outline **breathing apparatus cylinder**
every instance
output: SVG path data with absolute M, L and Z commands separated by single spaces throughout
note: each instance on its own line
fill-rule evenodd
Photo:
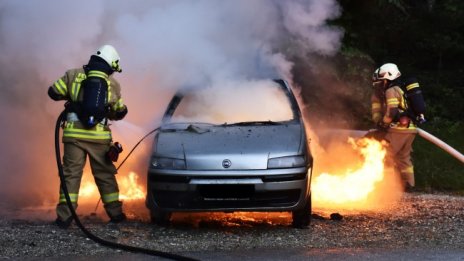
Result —
M 424 99 L 422 93 L 422 91 L 417 80 L 414 78 L 409 78 L 402 84 L 406 99 L 409 107 L 408 108 L 409 113 L 413 121 L 420 123 L 425 123 L 425 110 L 426 108 Z

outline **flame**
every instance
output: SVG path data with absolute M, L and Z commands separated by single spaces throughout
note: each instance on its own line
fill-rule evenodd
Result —
M 374 191 L 383 180 L 385 171 L 384 160 L 386 153 L 386 144 L 373 139 L 365 138 L 359 139 L 355 141 L 353 138 L 349 138 L 348 143 L 352 145 L 352 149 L 360 153 L 362 157 L 355 160 L 350 158 L 352 166 L 358 167 L 354 169 L 347 169 L 333 173 L 322 173 L 314 178 L 312 184 L 313 206 L 329 209 L 335 208 L 340 209 L 374 208 L 373 203 L 368 201 Z M 349 157 L 347 155 L 342 156 Z
M 138 175 L 134 172 L 129 172 L 128 176 L 122 176 L 118 175 L 116 176 L 118 184 L 120 191 L 119 199 L 126 201 L 144 199 L 145 197 L 144 187 L 139 184 L 138 179 Z M 100 195 L 94 181 L 88 179 L 88 177 L 92 175 L 86 173 L 83 178 L 80 189 L 79 194 L 79 202 L 94 202 L 99 200 Z
M 82 199 L 92 199 L 96 197 L 99 197 L 98 190 L 94 182 L 86 180 L 83 180 L 82 183 L 81 187 L 79 191 L 79 198 Z
M 119 195 L 120 200 L 133 200 L 144 199 L 145 195 L 144 188 L 138 184 L 138 175 L 134 172 L 129 172 L 128 176 L 124 176 L 118 177 L 118 183 L 120 190 L 120 197 Z

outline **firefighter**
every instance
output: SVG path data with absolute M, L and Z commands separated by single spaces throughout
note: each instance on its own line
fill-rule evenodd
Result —
M 373 77 L 374 92 L 371 98 L 372 114 L 372 119 L 377 126 L 377 133 L 381 133 L 383 139 L 389 143 L 387 151 L 387 156 L 390 162 L 392 162 L 400 174 L 406 191 L 411 191 L 415 184 L 413 164 L 411 160 L 412 144 L 417 133 L 416 126 L 408 109 L 408 103 L 404 95 L 404 91 L 420 86 L 414 78 L 403 80 L 397 65 L 391 63 L 387 63 L 375 70 Z
M 84 166 L 88 157 L 93 175 L 110 222 L 118 223 L 127 219 L 122 209 L 122 203 L 119 199 L 119 190 L 115 175 L 117 171 L 112 161 L 107 158 L 112 142 L 111 130 L 108 125 L 108 120 L 120 120 L 124 118 L 128 111 L 121 97 L 121 88 L 119 83 L 111 76 L 115 71 L 122 72 L 119 63 L 120 58 L 115 48 L 110 45 L 102 45 L 90 58 L 88 64 L 81 68 L 71 69 L 49 87 L 48 92 L 49 97 L 55 101 L 64 100 L 71 104 L 82 102 L 81 83 L 92 75 L 102 78 L 107 83 L 107 112 L 104 119 L 91 128 L 85 127 L 77 114 L 71 105 L 68 111 L 64 127 L 62 140 L 64 145 L 63 162 L 63 167 L 66 184 L 72 204 L 76 209 L 78 200 L 78 195 Z M 60 190 L 59 202 L 56 208 L 57 218 L 55 222 L 61 228 L 68 228 L 73 220 L 62 190 Z

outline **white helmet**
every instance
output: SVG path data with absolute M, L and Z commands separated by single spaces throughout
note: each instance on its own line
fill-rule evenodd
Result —
M 96 55 L 100 57 L 104 60 L 110 65 L 112 69 L 118 72 L 122 71 L 120 67 L 119 62 L 120 58 L 119 55 L 114 47 L 110 45 L 103 45 L 97 50 Z
M 392 81 L 396 79 L 401 76 L 401 74 L 396 64 L 390 63 L 386 63 L 377 69 L 374 73 L 373 77 L 373 81 L 388 80 Z

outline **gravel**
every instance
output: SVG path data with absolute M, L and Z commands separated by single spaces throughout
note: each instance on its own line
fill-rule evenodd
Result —
M 464 249 L 464 197 L 446 195 L 413 193 L 404 195 L 400 203 L 383 212 L 374 212 L 370 211 L 351 213 L 325 213 L 314 210 L 314 216 L 310 229 L 295 229 L 290 226 L 291 221 L 289 213 L 240 213 L 226 214 L 222 213 L 176 214 L 170 227 L 159 227 L 149 223 L 148 214 L 142 202 L 125 204 L 129 218 L 128 222 L 116 225 L 107 223 L 107 219 L 100 211 L 98 215 L 83 212 L 81 217 L 83 222 L 90 231 L 105 239 L 125 244 L 157 250 L 179 253 L 197 251 L 301 248 L 306 249 L 344 248 L 421 249 Z M 12 258 L 19 259 L 35 257 L 76 257 L 91 256 L 95 257 L 125 252 L 104 247 L 87 238 L 74 224 L 67 230 L 60 229 L 51 223 L 54 217 L 52 208 L 8 210 L 0 216 L 0 258 Z

